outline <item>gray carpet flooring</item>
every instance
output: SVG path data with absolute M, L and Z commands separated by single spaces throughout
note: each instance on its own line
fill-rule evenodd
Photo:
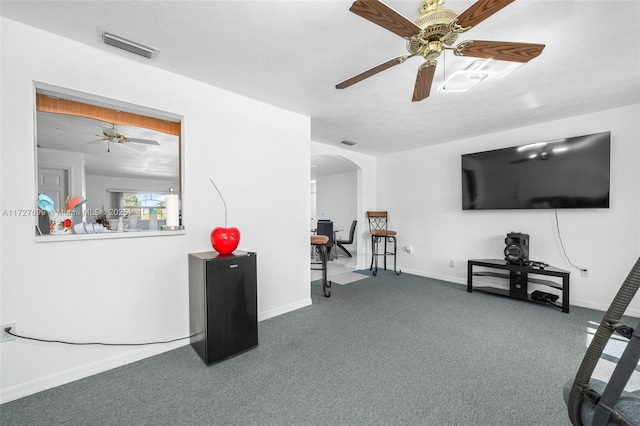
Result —
M 259 323 L 259 347 L 209 367 L 204 364 L 190 345 L 0 406 L 1 425 L 381 425 L 394 424 L 431 425 L 570 425 L 561 393 L 564 383 L 574 376 L 585 351 L 588 321 L 600 322 L 603 313 L 573 306 L 569 315 L 551 307 L 478 292 L 467 293 L 465 286 L 404 274 L 398 276 L 382 270 L 375 276 L 343 286 L 332 286 L 332 297 L 324 298 L 319 281 L 312 283 L 313 305 Z

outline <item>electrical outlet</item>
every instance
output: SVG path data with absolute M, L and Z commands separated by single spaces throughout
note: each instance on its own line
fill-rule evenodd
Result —
M 5 329 L 10 328 L 11 332 L 15 333 L 17 332 L 15 323 L 9 323 L 5 324 L 2 324 L 0 330 L 1 334 L 0 335 L 0 343 L 16 339 L 17 338 L 5 332 Z
M 449 267 L 453 268 L 455 267 L 454 260 L 449 260 Z
M 587 268 L 583 268 L 582 270 L 581 268 L 581 276 L 584 277 L 589 277 L 589 270 Z

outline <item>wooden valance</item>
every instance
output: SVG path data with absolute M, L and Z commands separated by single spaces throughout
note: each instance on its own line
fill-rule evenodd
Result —
M 177 136 L 181 136 L 181 123 L 169 121 L 128 112 L 120 111 L 112 109 L 59 98 L 53 98 L 37 92 L 36 97 L 36 107 L 37 111 L 59 114 L 63 114 L 84 117 L 106 122 L 116 125 L 123 125 L 141 127 Z

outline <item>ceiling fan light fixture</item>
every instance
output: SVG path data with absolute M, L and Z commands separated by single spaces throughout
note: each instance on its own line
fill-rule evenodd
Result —
M 517 70 L 526 64 L 526 63 L 506 61 L 498 61 L 491 59 L 479 59 L 474 61 L 464 69 L 471 71 L 476 71 L 486 73 L 488 74 L 490 79 L 501 79 Z
M 138 42 L 114 33 L 99 27 L 98 28 L 98 32 L 99 38 L 103 43 L 149 59 L 155 58 L 159 51 L 155 48 Z
M 438 90 L 440 92 L 465 92 L 471 89 L 488 77 L 488 74 L 480 72 L 463 70 L 465 71 L 458 71 L 454 73 L 442 84 Z

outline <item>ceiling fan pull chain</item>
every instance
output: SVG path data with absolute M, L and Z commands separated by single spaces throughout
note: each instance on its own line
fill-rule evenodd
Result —
M 443 62 L 443 81 L 446 81 L 446 51 L 444 51 L 442 52 Z

